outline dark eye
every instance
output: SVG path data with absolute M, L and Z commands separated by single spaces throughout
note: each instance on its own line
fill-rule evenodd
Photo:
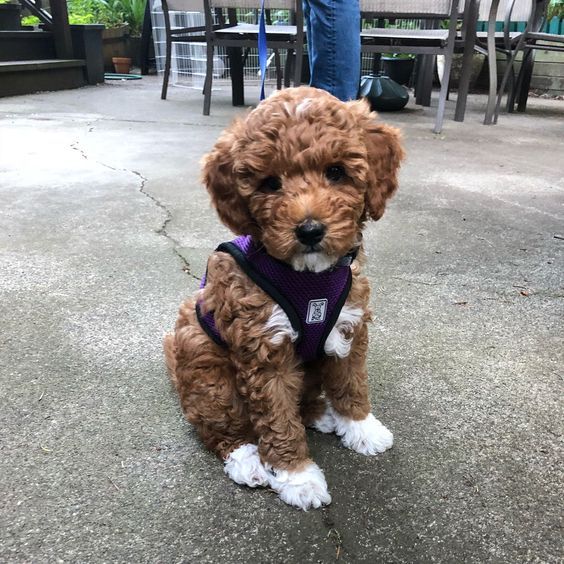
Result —
M 282 188 L 282 182 L 279 176 L 269 176 L 261 181 L 259 185 L 259 189 L 264 192 L 276 192 Z
M 327 167 L 325 171 L 325 175 L 328 180 L 335 183 L 342 181 L 346 177 L 346 173 L 344 167 L 340 165 L 332 165 Z

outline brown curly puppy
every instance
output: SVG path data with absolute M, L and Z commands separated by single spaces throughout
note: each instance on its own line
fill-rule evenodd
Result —
M 403 154 L 397 130 L 379 122 L 364 101 L 344 103 L 325 92 L 304 86 L 275 93 L 224 132 L 203 163 L 203 179 L 222 222 L 242 238 L 219 248 L 209 259 L 205 282 L 195 298 L 182 303 L 174 334 L 164 338 L 167 364 L 187 419 L 195 426 L 206 445 L 225 461 L 225 471 L 235 482 L 253 487 L 267 485 L 274 489 L 286 503 L 306 509 L 331 502 L 323 472 L 309 457 L 305 426 L 340 435 L 345 446 L 369 456 L 391 448 L 394 436 L 371 414 L 366 367 L 369 283 L 361 274 L 362 230 L 366 219 L 380 219 L 387 200 L 397 188 L 397 173 Z M 279 282 L 277 276 L 286 277 L 290 282 Z M 330 289 L 336 276 L 337 290 Z

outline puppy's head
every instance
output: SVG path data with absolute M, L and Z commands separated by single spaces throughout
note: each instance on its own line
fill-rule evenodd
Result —
M 292 265 L 294 269 L 320 272 L 332 266 L 343 256 L 360 244 L 363 225 L 367 218 L 379 219 L 384 212 L 386 201 L 397 189 L 397 173 L 403 154 L 397 130 L 376 121 L 376 116 L 364 101 L 344 103 L 323 91 L 307 87 L 282 90 L 264 101 L 244 118 L 236 120 L 222 135 L 211 152 L 203 160 L 203 179 L 222 222 L 237 234 L 248 234 L 263 244 L 269 254 Z

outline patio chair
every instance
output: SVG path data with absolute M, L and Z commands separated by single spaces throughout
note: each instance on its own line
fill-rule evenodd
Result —
M 506 86 L 510 85 L 507 102 L 507 111 L 513 112 L 517 101 L 517 111 L 525 112 L 534 63 L 534 51 L 540 49 L 549 51 L 564 52 L 564 36 L 545 33 L 540 32 L 545 21 L 546 11 L 549 4 L 548 0 L 532 0 L 532 6 L 525 30 L 520 37 L 513 51 L 497 93 L 497 101 L 493 118 L 493 123 L 497 123 L 501 102 Z M 513 75 L 513 66 L 517 56 L 520 52 L 524 53 L 520 71 L 517 80 L 510 81 Z
M 510 24 L 514 22 L 523 22 L 528 20 L 531 10 L 531 0 L 488 0 L 476 1 L 466 0 L 467 8 L 476 12 L 468 16 L 468 23 L 472 22 L 462 34 L 467 34 L 464 44 L 464 57 L 462 65 L 462 74 L 460 79 L 455 117 L 455 121 L 463 121 L 469 85 L 470 73 L 470 61 L 474 50 L 488 56 L 488 62 L 490 87 L 484 123 L 487 124 L 491 123 L 497 94 L 497 53 L 505 53 L 508 65 L 519 40 L 522 35 L 522 31 L 510 31 Z M 489 22 L 487 31 L 476 32 L 476 24 L 478 20 Z M 497 21 L 503 21 L 503 30 L 496 30 Z
M 444 80 L 441 87 L 435 124 L 433 131 L 439 134 L 442 129 L 456 35 L 457 21 L 459 17 L 458 0 L 360 0 L 361 14 L 365 17 L 370 17 L 382 19 L 422 19 L 433 24 L 432 28 L 418 29 L 375 28 L 361 31 L 361 52 L 376 53 L 385 53 L 389 52 L 434 55 L 441 54 L 445 56 Z M 439 29 L 439 21 L 448 20 L 448 29 Z
M 161 98 L 166 99 L 171 63 L 172 42 L 206 43 L 206 68 L 203 91 L 204 99 L 203 115 L 210 115 L 213 74 L 213 60 L 216 47 L 226 47 L 230 58 L 234 104 L 243 105 L 243 65 L 242 48 L 256 47 L 258 40 L 258 25 L 237 22 L 236 9 L 260 9 L 260 0 L 162 0 L 166 37 L 166 47 L 165 68 Z M 269 10 L 273 8 L 291 10 L 295 15 L 296 25 L 285 26 L 271 25 L 266 26 L 267 43 L 268 47 L 275 50 L 275 60 L 279 76 L 279 59 L 277 55 L 277 49 L 286 49 L 294 61 L 294 84 L 300 84 L 304 40 L 303 19 L 301 0 L 265 0 L 265 9 Z M 171 24 L 170 11 L 186 11 L 204 12 L 204 25 L 185 28 L 173 28 Z M 227 21 L 222 10 L 227 9 Z

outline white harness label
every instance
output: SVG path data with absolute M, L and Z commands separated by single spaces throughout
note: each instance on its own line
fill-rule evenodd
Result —
M 328 303 L 328 299 L 321 299 L 317 300 L 309 300 L 306 322 L 308 324 L 324 323 L 326 316 Z

